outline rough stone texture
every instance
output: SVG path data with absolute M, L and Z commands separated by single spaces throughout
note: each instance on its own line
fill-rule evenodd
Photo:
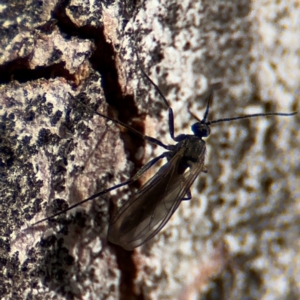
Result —
M 208 140 L 207 173 L 200 175 L 192 190 L 193 200 L 183 203 L 162 232 L 142 247 L 130 253 L 106 242 L 106 232 L 109 219 L 122 199 L 127 200 L 134 189 L 124 188 L 104 196 L 50 222 L 25 230 L 31 223 L 129 177 L 145 162 L 162 151 L 145 143 L 129 132 L 93 114 L 86 106 L 116 117 L 145 133 L 171 143 L 168 133 L 167 115 L 161 100 L 142 76 L 134 55 L 136 47 L 146 71 L 159 86 L 174 109 L 176 133 L 187 132 L 194 121 L 188 112 L 189 108 L 201 118 L 205 104 L 204 99 L 209 83 L 222 81 L 222 89 L 217 91 L 211 108 L 210 120 L 249 113 L 299 110 L 300 9 L 297 1 L 154 1 L 82 1 L 12 1 L 0 5 L 0 123 L 1 200 L 0 219 L 0 299 L 196 299 L 300 299 L 300 265 L 299 249 L 300 150 L 299 115 L 289 118 L 265 118 L 214 125 Z

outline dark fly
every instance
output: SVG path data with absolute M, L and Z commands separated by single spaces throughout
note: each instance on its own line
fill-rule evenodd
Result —
M 148 170 L 160 160 L 164 158 L 168 160 L 150 180 L 145 183 L 118 211 L 111 219 L 108 231 L 108 239 L 109 241 L 122 247 L 127 250 L 132 250 L 148 241 L 160 231 L 169 220 L 183 200 L 189 200 L 192 198 L 190 188 L 200 172 L 205 172 L 204 164 L 206 152 L 206 145 L 203 138 L 208 137 L 210 133 L 210 125 L 218 123 L 238 120 L 255 117 L 278 116 L 293 116 L 298 112 L 288 113 L 277 113 L 254 114 L 237 117 L 221 119 L 212 121 L 207 120 L 211 101 L 213 97 L 214 85 L 211 89 L 207 101 L 206 109 L 202 121 L 193 115 L 198 121 L 191 126 L 193 134 L 189 135 L 183 134 L 176 136 L 174 134 L 174 118 L 173 111 L 168 102 L 158 87 L 142 69 L 143 74 L 153 86 L 164 101 L 169 113 L 169 132 L 171 137 L 176 143 L 173 145 L 166 145 L 158 139 L 144 135 L 120 121 L 111 118 L 96 111 L 95 114 L 112 121 L 132 131 L 146 140 L 150 142 L 166 149 L 166 151 L 143 166 L 131 179 L 97 193 L 73 205 L 66 209 L 33 224 L 34 225 L 43 222 L 122 186 L 128 185 L 136 181 Z

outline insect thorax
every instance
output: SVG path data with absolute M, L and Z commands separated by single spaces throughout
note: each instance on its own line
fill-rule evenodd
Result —
M 178 155 L 180 152 L 181 156 L 179 166 L 183 173 L 186 168 L 190 167 L 198 162 L 204 160 L 205 151 L 206 151 L 205 141 L 194 135 L 186 135 L 186 137 L 179 142 L 176 146 L 176 151 L 175 149 L 174 155 Z

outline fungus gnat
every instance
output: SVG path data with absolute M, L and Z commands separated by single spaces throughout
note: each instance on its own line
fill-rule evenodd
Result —
M 150 180 L 147 181 L 117 212 L 111 219 L 108 230 L 108 240 L 112 243 L 116 244 L 127 250 L 132 250 L 148 241 L 160 231 L 168 221 L 176 210 L 181 202 L 192 198 L 190 188 L 200 172 L 205 171 L 204 165 L 206 150 L 204 138 L 210 135 L 210 125 L 218 123 L 239 120 L 248 118 L 272 116 L 293 116 L 298 112 L 288 113 L 283 113 L 279 112 L 254 114 L 230 118 L 207 121 L 209 110 L 211 100 L 212 100 L 214 87 L 211 88 L 207 101 L 206 109 L 202 121 L 193 115 L 198 121 L 191 126 L 193 134 L 189 135 L 183 134 L 176 136 L 174 134 L 174 117 L 172 108 L 158 87 L 146 73 L 142 68 L 142 73 L 153 86 L 160 96 L 168 109 L 169 121 L 169 134 L 176 144 L 172 145 L 166 145 L 158 139 L 145 135 L 118 120 L 114 119 L 95 111 L 95 114 L 120 125 L 128 129 L 149 142 L 157 145 L 167 150 L 143 166 L 133 177 L 126 181 L 97 193 L 71 206 L 70 207 L 32 224 L 32 226 L 53 218 L 82 204 L 98 197 L 120 187 L 131 184 L 137 180 L 148 170 L 160 160 L 166 157 L 167 161 Z

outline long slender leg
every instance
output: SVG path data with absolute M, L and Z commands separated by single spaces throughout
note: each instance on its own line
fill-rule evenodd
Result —
M 121 121 L 107 116 L 103 114 L 92 109 L 78 100 L 73 95 L 69 93 L 70 96 L 77 101 L 82 105 L 83 105 L 89 110 L 95 114 L 100 116 L 103 117 L 103 118 L 118 124 L 126 128 L 137 135 L 149 142 L 153 144 L 155 144 L 169 150 L 169 146 L 164 144 L 164 143 L 157 139 L 149 136 L 145 135 L 126 124 Z
M 96 198 L 113 190 L 123 186 L 128 185 L 132 183 L 138 179 L 149 169 L 157 162 L 161 159 L 166 157 L 168 156 L 168 152 L 164 152 L 159 156 L 155 158 L 150 161 L 139 170 L 133 177 L 126 181 L 97 193 L 73 205 L 50 216 L 40 220 L 32 224 L 29 228 L 45 221 L 53 218 L 74 208 L 80 205 Z
M 171 138 L 175 141 L 177 141 L 176 137 L 174 135 L 174 114 L 172 109 L 167 100 L 159 88 L 153 81 L 146 73 L 143 68 L 137 51 L 136 52 L 137 58 L 139 66 L 143 74 L 146 78 L 154 87 L 163 100 L 168 109 L 168 115 L 169 131 Z

